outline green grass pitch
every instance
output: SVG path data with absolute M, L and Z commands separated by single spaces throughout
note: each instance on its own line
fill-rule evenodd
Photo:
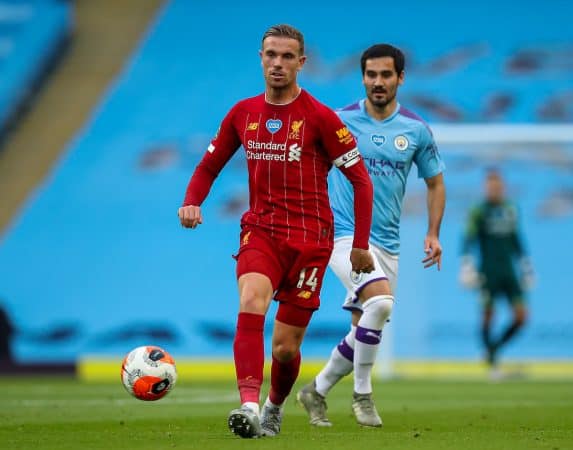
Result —
M 400 381 L 378 382 L 375 386 L 375 398 L 385 425 L 380 429 L 360 428 L 354 421 L 350 408 L 351 383 L 346 381 L 335 388 L 329 397 L 329 417 L 335 425 L 329 429 L 316 429 L 309 426 L 305 412 L 294 403 L 294 394 L 288 400 L 281 434 L 277 437 L 252 440 L 241 439 L 231 434 L 226 427 L 227 412 L 238 405 L 238 396 L 233 382 L 180 382 L 169 396 L 159 401 L 146 403 L 130 397 L 119 383 L 88 383 L 59 378 L 0 378 L 3 390 L 0 406 L 0 449 L 109 449 L 215 449 L 219 450 L 251 448 L 258 449 L 334 450 L 375 449 L 521 449 L 573 449 L 573 386 L 572 382 L 508 381 L 503 383 L 438 381 Z

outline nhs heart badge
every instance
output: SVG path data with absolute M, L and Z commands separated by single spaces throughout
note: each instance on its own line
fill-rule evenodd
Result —
M 373 143 L 380 147 L 381 146 L 384 144 L 386 139 L 385 136 L 381 135 L 374 134 L 370 136 Z
M 266 127 L 268 131 L 272 134 L 273 134 L 280 130 L 282 126 L 282 121 L 279 119 L 270 119 L 266 121 Z

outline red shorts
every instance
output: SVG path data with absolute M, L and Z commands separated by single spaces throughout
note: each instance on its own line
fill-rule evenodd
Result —
M 240 238 L 240 247 L 237 257 L 237 278 L 246 273 L 253 272 L 264 274 L 270 279 L 275 293 L 274 298 L 278 301 L 303 310 L 300 314 L 307 314 L 319 308 L 320 302 L 320 292 L 324 275 L 332 252 L 332 246 L 311 245 L 283 240 L 276 240 L 263 230 L 245 225 L 242 230 Z M 281 312 L 279 307 L 278 317 L 287 310 Z M 296 325 L 289 320 L 289 324 Z

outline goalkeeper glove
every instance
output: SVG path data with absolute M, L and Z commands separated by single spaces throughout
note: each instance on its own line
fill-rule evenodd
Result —
M 472 257 L 468 255 L 462 256 L 462 261 L 459 274 L 459 281 L 462 285 L 464 287 L 468 289 L 474 289 L 479 287 L 480 281 L 480 275 L 476 269 L 474 261 Z
M 535 274 L 533 268 L 531 261 L 528 257 L 522 257 L 519 263 L 520 269 L 521 283 L 523 290 L 531 290 L 535 286 L 536 280 Z

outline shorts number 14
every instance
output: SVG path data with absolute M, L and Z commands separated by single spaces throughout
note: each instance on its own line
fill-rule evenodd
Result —
M 303 268 L 300 272 L 299 276 L 299 280 L 296 287 L 300 289 L 304 286 L 308 286 L 313 293 L 318 285 L 318 280 L 316 274 L 319 268 L 312 268 L 312 269 L 308 278 L 306 276 L 307 272 L 307 268 Z

